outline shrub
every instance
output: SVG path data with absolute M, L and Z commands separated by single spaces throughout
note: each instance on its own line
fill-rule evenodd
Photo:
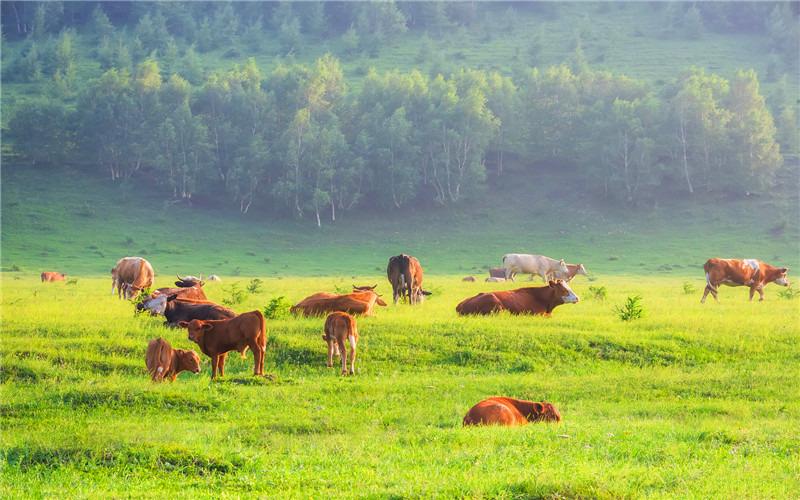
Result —
M 796 290 L 789 287 L 787 287 L 782 290 L 778 292 L 778 296 L 786 300 L 792 300 L 800 296 L 800 290 Z
M 638 296 L 629 296 L 626 301 L 622 306 L 616 306 L 614 310 L 622 321 L 628 321 L 642 318 L 644 314 L 644 309 L 641 303 L 642 297 L 637 295 Z
M 278 296 L 278 297 L 271 299 L 267 306 L 262 310 L 266 319 L 283 319 L 289 317 L 292 304 L 285 296 Z
M 603 301 L 607 298 L 607 290 L 605 286 L 597 286 L 599 287 L 592 286 L 588 287 L 589 296 L 593 299 Z
M 262 288 L 263 281 L 262 280 L 258 278 L 253 278 L 247 286 L 247 291 L 251 294 L 255 294 L 260 292 Z
M 693 294 L 697 291 L 695 286 L 689 282 L 684 282 L 682 287 L 683 289 L 684 294 L 688 295 Z
M 247 295 L 246 291 L 239 288 L 239 283 L 234 283 L 228 287 L 223 289 L 224 292 L 228 294 L 228 297 L 222 299 L 223 304 L 230 306 L 241 304 L 245 299 Z
M 78 279 L 76 278 L 72 278 L 66 281 L 66 285 L 76 285 L 78 281 Z

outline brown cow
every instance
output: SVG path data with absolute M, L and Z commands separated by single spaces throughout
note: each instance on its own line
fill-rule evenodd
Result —
M 42 282 L 48 282 L 65 281 L 67 275 L 59 272 L 42 272 L 40 276 Z
M 463 278 L 462 277 L 462 282 L 476 282 L 476 278 L 473 276 L 467 276 Z
M 711 258 L 704 265 L 707 284 L 704 291 L 701 303 L 705 302 L 707 296 L 710 292 L 717 302 L 718 285 L 735 286 L 750 286 L 749 298 L 751 302 L 756 291 L 760 294 L 759 302 L 764 300 L 763 288 L 771 282 L 783 286 L 789 286 L 790 284 L 787 278 L 788 268 L 778 268 L 755 259 L 729 259 Z
M 570 282 L 576 275 L 580 274 L 586 276 L 588 276 L 587 270 L 585 268 L 582 264 L 566 264 L 567 272 L 562 272 L 561 270 L 557 270 L 552 273 L 553 279 L 561 279 Z
M 349 373 L 354 375 L 357 342 L 359 337 L 355 318 L 347 313 L 338 311 L 329 314 L 326 319 L 324 327 L 324 333 L 321 337 L 327 342 L 328 350 L 328 359 L 327 366 L 332 368 L 334 353 L 341 356 L 342 368 L 342 375 L 348 375 L 347 364 L 347 355 L 345 341 L 349 342 L 350 348 L 350 368 Z
M 188 338 L 198 344 L 202 352 L 211 358 L 212 368 L 212 379 L 216 378 L 218 370 L 220 375 L 224 377 L 224 366 L 228 351 L 238 351 L 243 356 L 248 347 L 253 351 L 254 361 L 254 375 L 264 375 L 264 360 L 267 341 L 265 321 L 261 312 L 256 310 L 244 313 L 232 319 L 220 320 L 203 320 L 195 319 L 189 322 L 181 321 L 177 324 L 184 328 L 188 328 Z
M 491 397 L 478 403 L 471 408 L 463 419 L 463 426 L 492 425 L 515 426 L 526 425 L 530 422 L 561 422 L 561 416 L 557 409 L 550 403 L 544 401 L 536 402 L 504 397 Z
M 368 316 L 372 315 L 374 306 L 376 303 L 381 306 L 387 305 L 375 291 L 366 291 L 340 295 L 324 292 L 316 293 L 304 299 L 292 307 L 290 310 L 293 314 L 301 313 L 306 316 L 317 316 L 337 311 Z
M 150 287 L 153 285 L 154 275 L 153 267 L 147 260 L 140 257 L 125 257 L 116 262 L 115 267 L 111 270 L 112 278 L 112 288 L 111 293 L 113 294 L 115 286 L 118 291 L 118 297 L 124 295 L 126 299 L 131 299 L 136 297 L 141 291 Z
M 423 270 L 421 264 L 415 257 L 404 254 L 401 254 L 390 258 L 387 268 L 387 277 L 393 289 L 393 296 L 394 304 L 397 304 L 399 298 L 406 299 L 411 304 L 421 303 L 428 292 L 424 292 L 422 288 L 423 278 Z
M 167 379 L 174 381 L 178 373 L 186 370 L 196 373 L 200 373 L 200 357 L 192 350 L 173 349 L 169 343 L 164 338 L 157 338 L 149 342 L 146 354 L 146 367 L 153 381 L 160 381 Z
M 550 281 L 547 286 L 522 288 L 513 290 L 482 293 L 464 300 L 456 306 L 456 311 L 462 315 L 478 314 L 486 315 L 502 311 L 508 311 L 513 314 L 536 314 L 550 316 L 555 307 L 565 303 L 576 303 L 579 299 L 566 283 L 562 281 Z

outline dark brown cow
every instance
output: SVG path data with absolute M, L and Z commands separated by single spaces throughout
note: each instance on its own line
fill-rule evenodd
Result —
M 58 272 L 42 272 L 40 276 L 42 282 L 47 282 L 66 281 L 66 274 Z
M 211 358 L 212 368 L 212 379 L 216 378 L 218 370 L 220 376 L 224 376 L 224 366 L 228 351 L 238 351 L 242 356 L 249 347 L 253 351 L 254 361 L 254 375 L 264 375 L 264 360 L 267 341 L 265 321 L 261 312 L 256 310 L 225 320 L 200 320 L 196 319 L 189 322 L 183 321 L 179 322 L 179 326 L 188 328 L 188 338 L 198 344 L 202 352 Z
M 137 312 L 148 311 L 153 315 L 163 315 L 166 319 L 165 323 L 169 326 L 177 327 L 181 321 L 190 321 L 195 319 L 210 320 L 230 319 L 236 317 L 236 313 L 225 307 L 209 301 L 199 301 L 187 300 L 175 294 L 167 295 L 161 294 L 153 298 L 140 302 L 136 306 Z
M 550 403 L 544 401 L 536 402 L 504 397 L 492 397 L 479 402 L 470 409 L 463 420 L 463 426 L 492 425 L 513 426 L 526 425 L 530 422 L 561 422 L 561 416 L 557 409 Z
M 430 294 L 423 291 L 422 287 L 423 281 L 423 270 L 421 264 L 415 257 L 404 254 L 395 256 L 391 257 L 387 266 L 387 277 L 393 289 L 393 300 L 395 305 L 401 298 L 407 300 L 411 304 L 421 303 L 426 295 Z
M 579 299 L 565 281 L 550 281 L 546 287 L 529 287 L 506 291 L 501 291 L 482 293 L 464 300 L 455 308 L 460 315 L 469 315 L 473 314 L 486 315 L 503 311 L 508 311 L 513 314 L 534 314 L 550 316 L 555 307 L 565 303 L 576 303 Z
M 164 338 L 157 338 L 149 342 L 146 354 L 146 367 L 153 381 L 161 381 L 165 379 L 174 381 L 178 373 L 185 371 L 190 371 L 194 373 L 200 373 L 200 358 L 194 351 L 178 349 L 173 349 L 169 343 Z
M 704 265 L 707 284 L 700 303 L 704 303 L 709 292 L 717 302 L 718 285 L 735 286 L 746 286 L 750 288 L 749 297 L 752 302 L 755 292 L 759 293 L 760 301 L 764 300 L 763 288 L 769 283 L 773 283 L 783 286 L 789 286 L 790 284 L 787 278 L 788 268 L 778 268 L 755 259 L 731 259 L 711 258 Z
M 333 354 L 337 354 L 341 356 L 342 369 L 342 375 L 348 375 L 347 364 L 346 340 L 350 346 L 350 368 L 349 373 L 354 374 L 358 336 L 356 321 L 354 317 L 344 312 L 333 312 L 327 316 L 322 337 L 326 341 L 328 348 L 328 358 L 327 367 L 333 367 Z
M 290 310 L 293 314 L 301 313 L 306 316 L 318 316 L 337 311 L 368 316 L 372 315 L 375 303 L 381 306 L 386 306 L 386 303 L 382 300 L 378 294 L 373 291 L 366 291 L 364 292 L 355 292 L 342 295 L 324 292 L 314 294 L 304 299 L 292 307 Z

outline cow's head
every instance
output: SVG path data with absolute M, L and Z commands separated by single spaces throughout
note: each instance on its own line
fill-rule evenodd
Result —
M 579 297 L 574 293 L 566 282 L 561 280 L 551 281 L 547 284 L 551 289 L 555 290 L 556 294 L 560 297 L 563 303 L 576 303 L 579 301 Z
M 140 302 L 136 305 L 137 312 L 141 312 L 147 310 L 153 315 L 164 315 L 167 303 L 176 299 L 178 294 L 164 295 L 166 294 L 156 294 L 149 298 Z
M 790 283 L 787 277 L 787 274 L 789 269 L 787 268 L 781 268 L 777 270 L 781 273 L 779 274 L 778 278 L 775 279 L 774 283 L 783 286 L 790 286 Z
M 580 274 L 586 276 L 588 275 L 587 271 L 584 266 L 583 264 L 577 264 L 576 275 Z
M 546 422 L 561 422 L 561 415 L 554 405 L 545 401 L 534 403 L 533 412 L 528 416 L 528 420 L 535 422 L 545 421 Z
M 177 371 L 190 371 L 196 374 L 201 372 L 201 360 L 197 353 L 191 350 L 176 349 L 175 352 L 177 360 Z
M 200 278 L 193 276 L 187 276 L 183 277 L 176 275 L 178 279 L 175 283 L 176 287 L 187 288 L 196 286 L 201 287 L 206 283 L 202 280 L 202 275 Z
M 213 324 L 203 320 L 194 319 L 188 322 L 186 321 L 179 321 L 178 326 L 188 329 L 188 339 L 196 343 L 200 344 L 206 332 L 213 328 Z
M 371 286 L 357 286 L 353 284 L 352 287 L 354 292 L 369 291 L 374 291 L 377 286 L 377 284 L 375 284 Z

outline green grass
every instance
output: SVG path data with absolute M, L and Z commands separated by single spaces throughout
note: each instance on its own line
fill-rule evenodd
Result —
M 380 308 L 375 317 L 360 319 L 359 375 L 347 379 L 325 366 L 325 344 L 320 338 L 323 319 L 290 318 L 268 322 L 267 370 L 275 380 L 252 379 L 252 357 L 231 356 L 225 379 L 211 384 L 207 359 L 199 376 L 183 373 L 174 384 L 152 385 L 143 366 L 147 340 L 163 335 L 177 348 L 195 348 L 183 330 L 167 330 L 157 318 L 134 317 L 132 305 L 108 296 L 108 279 L 81 278 L 76 285 L 38 283 L 34 278 L 8 279 L 3 279 L 2 398 L 2 474 L 0 491 L 5 498 L 40 496 L 206 496 L 215 491 L 234 496 L 318 497 L 323 496 L 560 497 L 781 497 L 800 488 L 798 430 L 800 423 L 798 302 L 776 298 L 777 287 L 769 286 L 765 303 L 748 303 L 744 289 L 724 289 L 719 304 L 699 305 L 699 294 L 683 294 L 683 278 L 604 277 L 594 283 L 609 288 L 606 301 L 588 299 L 589 282 L 580 276 L 573 284 L 582 302 L 557 308 L 552 318 L 524 317 L 459 318 L 453 310 L 458 300 L 482 290 L 508 288 L 505 284 L 463 283 L 458 276 L 430 275 L 426 281 L 436 292 L 424 305 Z M 482 398 L 500 394 L 555 402 L 565 419 L 561 425 L 532 425 L 522 428 L 463 429 L 459 423 L 469 407 Z M 240 312 L 262 307 L 279 294 L 295 301 L 310 293 L 351 284 L 342 276 L 263 278 L 265 289 L 235 308 Z M 635 293 L 643 296 L 646 317 L 630 322 L 618 321 L 612 307 Z M 220 302 L 234 277 L 224 276 L 225 283 L 206 285 L 210 298 Z M 390 290 L 378 274 L 360 277 L 360 282 L 379 282 L 382 294 Z

